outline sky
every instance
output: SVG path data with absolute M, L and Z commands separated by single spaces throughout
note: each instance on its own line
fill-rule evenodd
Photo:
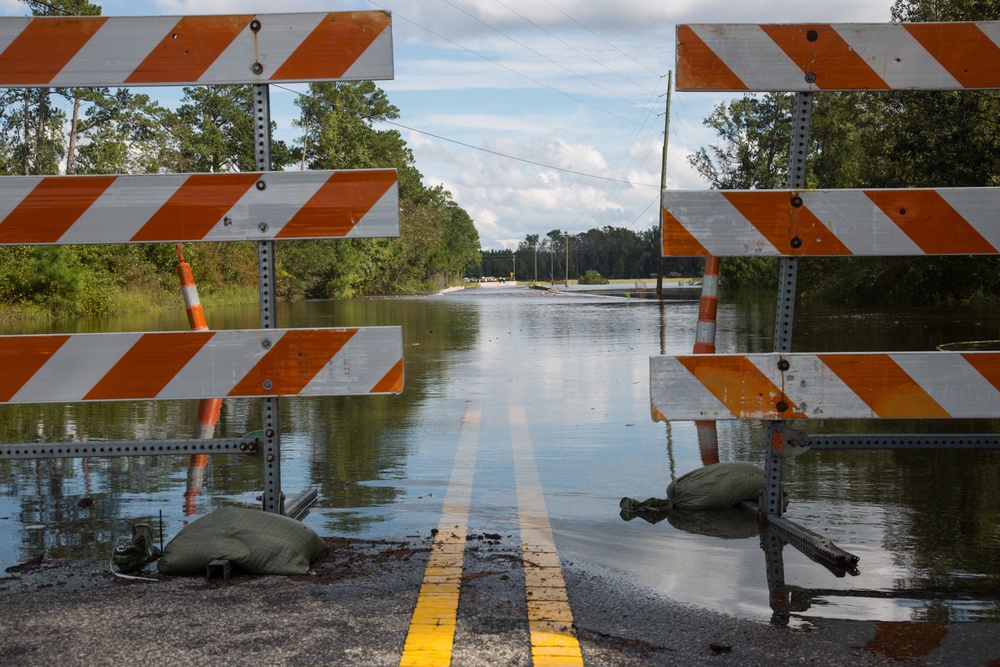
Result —
M 819 0 L 806 4 L 793 0 L 297 0 L 281 3 L 263 0 L 97 0 L 105 16 L 348 11 L 385 9 L 392 12 L 394 80 L 377 82 L 401 113 L 393 124 L 410 147 L 427 186 L 441 185 L 473 217 L 483 249 L 513 249 L 530 234 L 545 235 L 554 230 L 575 234 L 607 226 L 628 228 L 638 232 L 657 226 L 669 72 L 674 69 L 674 31 L 679 23 L 714 23 L 889 22 L 892 0 Z M 671 96 L 667 167 L 667 189 L 703 189 L 707 186 L 689 164 L 688 157 L 717 139 L 702 123 L 714 107 L 733 98 L 726 94 L 674 91 Z M 301 139 L 290 121 L 297 116 L 296 93 L 308 90 L 305 84 L 271 88 L 271 119 L 277 123 L 275 137 L 293 143 Z M 19 0 L 0 0 L 0 16 L 22 16 L 29 12 Z M 166 105 L 175 104 L 182 94 L 178 88 L 144 90 Z

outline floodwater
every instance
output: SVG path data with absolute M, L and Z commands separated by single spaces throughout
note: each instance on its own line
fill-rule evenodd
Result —
M 701 452 L 692 422 L 656 423 L 650 418 L 649 355 L 691 353 L 698 306 L 696 299 L 655 301 L 573 293 L 551 294 L 509 285 L 465 290 L 431 297 L 283 304 L 277 315 L 279 327 L 399 325 L 404 336 L 405 390 L 401 396 L 281 399 L 282 479 L 287 495 L 315 487 L 320 499 L 305 521 L 321 534 L 378 538 L 426 536 L 437 526 L 466 411 L 476 409 L 481 416 L 468 532 L 516 535 L 518 523 L 510 412 L 523 409 L 557 547 L 563 561 L 600 566 L 680 602 L 748 618 L 805 626 L 817 619 L 900 621 L 1000 621 L 1000 452 L 811 452 L 785 462 L 783 479 L 791 501 L 786 516 L 860 557 L 858 574 L 835 574 L 790 547 L 765 552 L 752 517 L 740 510 L 711 517 L 676 515 L 655 523 L 619 516 L 620 498 L 663 497 L 671 479 L 703 465 L 711 457 L 764 464 L 766 425 L 749 422 L 719 423 L 717 452 Z M 133 521 L 163 522 L 167 540 L 192 518 L 227 504 L 255 505 L 262 488 L 262 460 L 249 454 L 212 456 L 199 488 L 189 488 L 189 459 L 181 456 L 0 462 L 0 568 L 45 552 L 52 558 L 107 559 L 116 536 L 128 535 Z M 941 343 L 1000 337 L 1000 313 L 977 307 L 934 307 L 887 312 L 798 306 L 793 349 L 802 351 L 929 350 Z M 0 442 L 190 438 L 195 432 L 197 401 L 10 406 L 0 407 Z M 774 316 L 772 295 L 720 304 L 718 352 L 770 351 Z M 992 432 L 997 424 L 845 423 L 795 423 L 806 432 L 871 432 L 890 428 Z M 60 324 L 60 331 L 184 330 L 187 321 L 180 311 L 174 316 Z M 226 400 L 216 436 L 238 437 L 260 426 L 260 401 Z M 258 317 L 254 308 L 207 309 L 212 328 L 256 328 Z

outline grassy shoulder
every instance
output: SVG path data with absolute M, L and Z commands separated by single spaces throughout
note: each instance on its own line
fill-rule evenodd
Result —
M 632 279 L 610 279 L 608 284 L 625 284 L 629 285 L 655 283 L 656 278 L 634 278 Z M 663 278 L 661 282 L 665 285 L 689 285 L 693 282 L 700 282 L 701 278 Z
M 63 312 L 45 303 L 16 303 L 0 304 L 0 325 L 8 330 L 19 325 L 29 325 L 69 318 L 102 317 L 124 314 L 134 314 L 138 315 L 180 310 L 186 308 L 180 291 L 169 291 L 143 286 L 133 286 L 120 289 L 106 289 L 101 292 L 99 307 L 80 312 Z M 257 303 L 259 299 L 257 288 L 245 286 L 229 286 L 200 295 L 200 301 L 205 306 L 224 306 Z

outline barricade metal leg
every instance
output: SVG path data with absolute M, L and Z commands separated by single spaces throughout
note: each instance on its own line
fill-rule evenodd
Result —
M 788 626 L 790 619 L 790 614 L 783 562 L 783 549 L 784 543 L 781 538 L 764 529 L 759 534 L 761 548 L 765 555 L 766 572 L 769 594 L 769 603 L 772 610 L 771 622 L 775 625 L 782 626 Z
M 796 93 L 793 112 L 788 175 L 788 187 L 794 189 L 804 188 L 806 184 L 806 166 L 808 151 L 809 125 L 813 97 L 812 93 Z M 797 273 L 797 259 L 793 257 L 782 257 L 780 265 L 779 290 L 774 337 L 774 352 L 791 352 Z M 781 485 L 783 438 L 783 422 L 771 422 L 769 454 L 766 461 L 765 476 L 766 492 L 762 509 L 768 515 L 781 516 L 783 509 Z M 790 241 L 793 249 L 802 244 L 796 232 Z
M 264 470 L 263 510 L 282 514 L 280 460 L 280 433 L 278 397 L 263 399 L 262 411 Z M 275 310 L 275 300 L 274 241 L 260 241 L 258 245 L 258 260 L 260 329 L 272 329 L 276 327 Z M 268 84 L 257 84 L 253 86 L 256 167 L 261 171 L 271 171 L 269 89 Z M 266 182 L 262 180 L 257 189 L 266 190 Z M 271 381 L 264 380 L 265 386 Z M 265 344 L 271 344 L 265 338 Z
M 782 470 L 783 440 L 784 421 L 775 421 L 770 423 L 769 436 L 770 445 L 765 467 L 765 488 L 760 508 L 766 515 L 778 517 L 783 515 L 782 488 L 781 484 Z

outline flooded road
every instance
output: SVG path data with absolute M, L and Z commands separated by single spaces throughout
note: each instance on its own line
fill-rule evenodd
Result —
M 765 553 L 752 518 L 739 511 L 705 521 L 678 514 L 655 524 L 619 516 L 620 498 L 663 497 L 670 480 L 705 463 L 692 422 L 654 423 L 649 414 L 649 355 L 690 353 L 698 307 L 695 299 L 669 302 L 545 292 L 507 286 L 472 289 L 431 297 L 283 305 L 277 316 L 280 327 L 402 325 L 406 384 L 403 396 L 281 399 L 282 477 L 287 494 L 315 487 L 320 500 L 305 521 L 321 534 L 373 538 L 425 535 L 437 527 L 470 414 L 474 414 L 475 455 L 467 463 L 469 537 L 522 532 L 518 495 L 526 469 L 535 476 L 560 559 L 608 568 L 671 599 L 749 619 L 774 620 L 775 566 L 783 571 L 780 615 L 789 626 L 807 626 L 818 619 L 964 621 L 1000 621 L 1000 452 L 812 452 L 785 463 L 784 481 L 791 500 L 786 516 L 861 557 L 858 575 L 837 576 L 789 547 Z M 262 486 L 262 462 L 250 455 L 217 456 L 208 461 L 198 490 L 187 457 L 0 461 L 0 567 L 27 559 L 44 549 L 53 558 L 107 558 L 115 536 L 128 534 L 134 520 L 163 521 L 167 539 L 194 517 L 226 504 L 255 505 Z M 982 308 L 946 308 L 878 313 L 799 307 L 796 322 L 796 350 L 927 350 L 942 342 L 999 337 L 1000 317 Z M 197 402 L 151 402 L 2 407 L 0 411 L 0 442 L 190 437 L 195 429 Z M 720 304 L 718 351 L 770 351 L 774 301 L 767 297 Z M 765 425 L 727 421 L 719 424 L 719 460 L 764 463 Z M 259 427 L 259 401 L 226 400 L 217 432 L 219 437 L 238 437 Z M 181 313 L 156 320 L 74 323 L 75 330 L 183 330 L 187 322 Z M 210 327 L 256 328 L 256 308 L 207 310 Z M 868 424 L 821 425 L 830 432 L 874 430 Z

